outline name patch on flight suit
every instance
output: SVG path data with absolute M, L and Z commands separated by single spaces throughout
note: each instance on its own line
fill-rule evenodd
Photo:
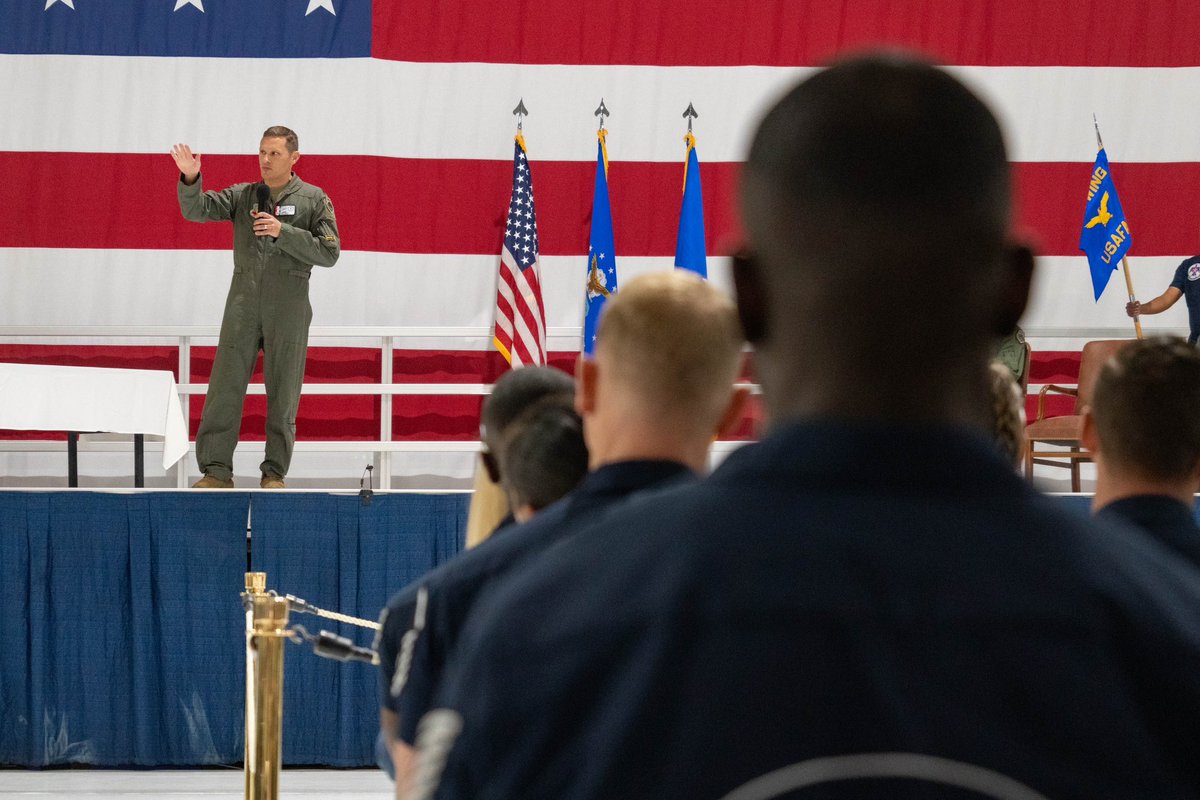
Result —
M 276 217 L 283 216 L 288 216 L 295 215 L 296 211 L 296 207 L 293 205 L 284 205 L 280 206 L 277 206 L 275 215 Z

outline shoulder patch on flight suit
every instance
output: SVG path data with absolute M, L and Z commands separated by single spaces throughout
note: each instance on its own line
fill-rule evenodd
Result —
M 324 204 L 326 208 L 330 213 L 334 213 L 334 208 L 332 202 L 328 196 L 324 196 Z

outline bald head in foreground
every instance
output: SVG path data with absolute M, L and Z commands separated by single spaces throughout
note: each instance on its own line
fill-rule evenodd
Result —
M 738 451 L 702 483 L 632 500 L 545 557 L 496 595 L 463 636 L 461 662 L 425 724 L 431 763 L 446 757 L 439 798 L 538 798 L 1003 797 L 1099 798 L 1200 796 L 1200 577 L 1149 537 L 1066 514 L 1019 479 L 989 441 L 988 355 L 993 339 L 1012 330 L 1026 304 L 1033 259 L 1009 238 L 1010 178 L 1000 127 L 984 104 L 946 72 L 902 55 L 853 58 L 817 73 L 787 94 L 761 122 L 743 175 L 742 204 L 749 241 L 734 270 L 739 315 L 751 343 L 773 426 L 763 442 Z M 818 773 L 833 783 L 815 792 L 788 793 Z

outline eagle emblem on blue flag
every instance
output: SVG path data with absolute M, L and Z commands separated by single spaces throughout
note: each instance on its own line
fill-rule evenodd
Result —
M 1086 253 L 1090 268 L 1095 300 L 1099 298 L 1121 258 L 1125 256 L 1131 245 L 1131 236 L 1110 170 L 1108 160 L 1104 149 L 1099 149 L 1089 183 L 1079 248 Z

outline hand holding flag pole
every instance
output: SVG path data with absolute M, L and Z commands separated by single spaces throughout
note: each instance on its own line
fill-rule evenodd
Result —
M 1121 262 L 1127 288 L 1128 299 L 1131 304 L 1137 302 L 1128 263 L 1127 255 L 1122 252 Z M 1099 152 L 1103 153 L 1104 147 L 1096 116 L 1094 113 L 1093 118 Z M 1133 316 L 1136 338 L 1143 339 L 1143 333 L 1139 316 Z M 1107 207 L 1102 198 L 1101 213 L 1107 212 Z M 1124 217 L 1122 212 L 1120 221 L 1124 224 Z M 1124 229 L 1128 231 L 1127 222 Z M 1126 245 L 1125 250 L 1129 250 Z M 1115 187 L 1113 192 L 1115 196 Z

